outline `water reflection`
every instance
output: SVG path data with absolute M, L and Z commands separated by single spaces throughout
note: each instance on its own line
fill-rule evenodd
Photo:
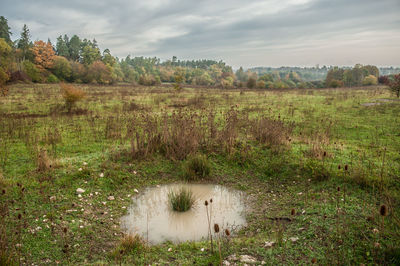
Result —
M 245 223 L 243 200 L 243 193 L 238 191 L 232 190 L 222 186 L 216 185 L 190 184 L 173 184 L 157 187 L 149 188 L 142 194 L 133 199 L 133 203 L 129 208 L 129 215 L 122 217 L 122 227 L 129 233 L 136 233 L 141 235 L 151 243 L 154 244 L 160 243 L 168 240 L 174 242 L 181 242 L 191 240 L 199 240 L 208 236 L 208 227 L 206 211 L 204 204 L 205 200 L 213 199 L 212 210 L 212 224 L 217 223 L 223 228 L 239 227 Z M 183 186 L 191 190 L 196 200 L 193 206 L 189 211 L 181 213 L 173 211 L 169 205 L 168 196 L 168 192 L 172 190 L 176 191 Z

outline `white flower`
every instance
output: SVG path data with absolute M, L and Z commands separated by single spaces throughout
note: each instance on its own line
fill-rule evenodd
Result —
M 140 192 L 136 189 L 134 189 L 135 194 L 136 193 L 138 193 Z
M 82 171 L 82 168 L 79 168 L 78 171 Z
M 100 173 L 99 175 L 101 178 L 104 177 L 104 173 Z
M 83 165 L 86 166 L 87 164 L 87 162 L 83 162 Z

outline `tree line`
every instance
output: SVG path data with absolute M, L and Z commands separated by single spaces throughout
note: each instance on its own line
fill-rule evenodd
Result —
M 129 55 L 121 59 L 112 55 L 109 49 L 101 51 L 96 39 L 90 40 L 74 35 L 70 38 L 67 34 L 59 36 L 54 45 L 49 39 L 45 41 L 41 40 L 32 41 L 30 32 L 26 24 L 24 25 L 17 40 L 12 41 L 10 28 L 6 17 L 0 16 L 0 86 L 7 82 L 26 81 L 52 83 L 65 82 L 107 84 L 125 82 L 150 86 L 165 83 L 186 84 L 204 86 L 216 86 L 224 88 L 230 88 L 237 87 L 282 89 L 283 88 L 306 88 L 372 85 L 378 83 L 379 71 L 378 67 L 357 65 L 353 68 L 340 68 L 336 67 L 326 68 L 298 68 L 282 67 L 278 69 L 268 68 L 256 68 L 245 70 L 241 67 L 235 73 L 231 67 L 222 61 L 205 59 L 197 60 L 180 60 L 175 56 L 163 62 L 157 57 L 133 57 Z M 322 80 L 322 73 L 326 73 L 326 79 Z M 387 71 L 396 71 L 394 68 Z

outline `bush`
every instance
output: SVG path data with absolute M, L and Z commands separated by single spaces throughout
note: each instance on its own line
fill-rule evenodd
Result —
M 373 75 L 370 75 L 366 76 L 363 80 L 363 85 L 369 86 L 370 85 L 377 85 L 378 81 L 376 77 Z
M 41 82 L 42 78 L 40 72 L 40 70 L 31 62 L 27 60 L 26 60 L 22 63 L 23 65 L 24 71 L 29 77 L 33 82 Z
M 177 192 L 171 191 L 168 194 L 168 198 L 172 208 L 174 211 L 183 212 L 188 211 L 192 206 L 194 202 L 193 196 L 192 192 L 188 189 L 184 188 L 180 188 Z
M 246 84 L 248 88 L 252 89 L 253 88 L 255 87 L 257 82 L 255 77 L 249 77 L 249 78 Z
M 77 102 L 85 97 L 85 93 L 81 90 L 69 84 L 61 83 L 60 86 L 62 90 L 62 94 L 65 101 L 65 104 L 68 111 L 70 113 L 72 109 L 76 104 L 76 102 Z
M 264 89 L 266 87 L 266 83 L 264 81 L 260 80 L 259 82 L 258 80 L 256 87 L 259 89 Z
M 58 83 L 59 81 L 59 80 L 55 75 L 51 74 L 47 77 L 47 82 L 50 83 Z
M 208 176 L 210 174 L 211 168 L 210 163 L 206 155 L 204 155 L 199 154 L 191 157 L 185 162 L 183 166 L 183 171 L 186 179 L 195 179 Z
M 343 87 L 344 86 L 343 81 L 333 79 L 333 81 L 332 79 L 328 85 L 328 87 L 335 88 Z

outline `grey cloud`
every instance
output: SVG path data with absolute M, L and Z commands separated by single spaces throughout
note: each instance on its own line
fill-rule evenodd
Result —
M 11 24 L 19 27 L 26 22 L 34 38 L 46 39 L 50 37 L 53 41 L 60 34 L 77 34 L 81 37 L 96 38 L 102 48 L 109 48 L 116 56 L 123 57 L 129 54 L 135 55 L 156 56 L 166 59 L 175 55 L 183 59 L 207 58 L 222 59 L 235 66 L 274 65 L 334 64 L 343 65 L 356 63 L 360 61 L 380 65 L 398 65 L 400 61 L 400 48 L 392 43 L 400 42 L 400 2 L 396 0 L 339 0 L 335 1 L 321 0 L 302 1 L 290 0 L 213 1 L 209 0 L 164 0 L 130 1 L 123 0 L 111 1 L 102 0 L 72 1 L 53 1 L 49 0 L 33 1 L 23 0 L 15 1 L 5 0 L 0 3 L 0 9 Z M 19 37 L 20 28 L 13 28 L 14 39 Z

